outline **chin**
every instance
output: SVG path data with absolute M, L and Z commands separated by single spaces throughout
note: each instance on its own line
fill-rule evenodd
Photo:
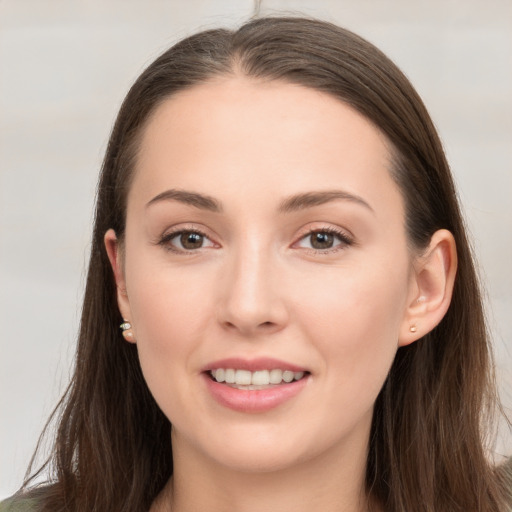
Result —
M 196 445 L 196 449 L 200 450 L 213 464 L 221 466 L 230 471 L 245 473 L 269 473 L 282 471 L 298 467 L 303 463 L 314 459 L 329 451 L 331 444 L 327 438 L 319 442 L 322 436 L 315 436 L 307 432 L 301 433 L 299 429 L 283 429 L 276 425 L 264 427 L 252 425 L 237 425 L 230 429 L 218 430 L 219 435 L 211 435 L 201 443 Z
M 283 451 L 269 450 L 263 450 L 255 446 L 254 449 L 239 451 L 234 449 L 224 454 L 218 461 L 227 469 L 234 472 L 245 473 L 270 473 L 282 471 L 298 466 L 306 457 L 300 457 L 297 449 L 290 453 L 283 453 Z

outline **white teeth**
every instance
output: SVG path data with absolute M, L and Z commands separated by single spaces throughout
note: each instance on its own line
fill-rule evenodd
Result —
M 282 380 L 283 375 L 283 371 L 278 369 L 274 369 L 270 371 L 269 380 L 270 384 L 280 384 Z
M 246 370 L 236 370 L 235 377 L 235 383 L 238 385 L 250 385 L 252 381 L 252 375 L 250 371 Z
M 290 371 L 284 371 L 283 374 L 283 380 L 287 383 L 292 382 L 292 381 L 294 378 L 294 372 Z
M 295 372 L 288 370 L 283 371 L 279 369 L 265 370 L 260 370 L 253 372 L 247 370 L 218 368 L 210 372 L 213 378 L 220 383 L 224 382 L 238 386 L 264 386 L 281 384 L 282 382 L 289 383 L 295 380 L 299 380 L 304 377 L 305 372 Z
M 251 383 L 254 385 L 267 385 L 270 383 L 269 376 L 269 371 L 267 370 L 263 370 L 261 371 L 255 371 L 252 375 L 252 379 Z

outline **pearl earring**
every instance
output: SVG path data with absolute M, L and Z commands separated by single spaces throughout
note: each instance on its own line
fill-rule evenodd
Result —
M 410 330 L 410 332 L 414 333 L 418 330 L 417 329 L 415 325 L 412 325 L 409 330 Z
M 132 327 L 130 323 L 126 319 L 120 326 L 122 333 L 123 337 L 128 341 L 132 341 L 133 339 L 133 332 L 131 331 Z

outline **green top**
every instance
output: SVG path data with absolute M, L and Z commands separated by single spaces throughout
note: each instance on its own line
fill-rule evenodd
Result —
M 10 498 L 4 501 L 0 502 L 0 512 L 35 512 L 36 508 L 37 500 L 25 498 L 17 499 Z

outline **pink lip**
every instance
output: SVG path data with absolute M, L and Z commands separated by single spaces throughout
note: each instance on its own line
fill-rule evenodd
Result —
M 309 379 L 309 374 L 299 380 L 288 383 L 283 383 L 266 389 L 256 390 L 241 390 L 215 381 L 211 379 L 208 373 L 202 373 L 208 390 L 216 401 L 223 406 L 239 412 L 250 413 L 260 413 L 268 411 L 277 407 L 296 396 L 305 387 L 306 383 Z
M 306 369 L 283 361 L 272 358 L 257 358 L 252 360 L 239 358 L 225 358 L 227 359 L 218 360 L 205 366 L 202 370 L 204 372 L 220 368 L 229 369 L 227 368 L 235 369 L 239 369 L 252 371 L 277 369 L 293 371 L 294 372 L 307 371 Z
M 203 369 L 202 376 L 209 392 L 220 405 L 239 412 L 250 413 L 262 413 L 278 407 L 294 397 L 303 390 L 310 377 L 309 372 L 300 380 L 287 383 L 283 383 L 265 389 L 255 390 L 246 390 L 234 388 L 223 383 L 219 383 L 211 378 L 210 371 L 220 368 L 242 369 L 251 371 L 279 369 L 297 372 L 307 372 L 304 368 L 282 361 L 271 358 L 259 358 L 251 360 L 236 358 L 229 358 L 210 363 Z

